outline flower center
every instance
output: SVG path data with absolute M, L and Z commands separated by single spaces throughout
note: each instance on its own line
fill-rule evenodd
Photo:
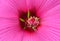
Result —
M 35 30 L 34 31 L 36 30 L 38 25 L 39 25 L 39 18 L 35 17 L 36 16 L 31 16 L 30 18 L 26 20 L 26 24 L 25 22 L 27 28 L 31 30 Z
M 35 16 L 31 16 L 29 11 L 28 11 L 26 19 L 20 18 L 20 21 L 23 22 L 24 26 L 23 29 L 30 31 L 36 31 L 38 26 L 39 26 L 40 20 L 39 22 L 39 18 Z

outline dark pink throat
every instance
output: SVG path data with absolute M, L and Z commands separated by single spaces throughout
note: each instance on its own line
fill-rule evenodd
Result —
M 20 25 L 22 29 L 29 32 L 33 32 L 37 30 L 37 29 L 40 24 L 40 19 L 37 15 L 36 17 L 36 11 L 34 10 L 29 10 L 26 12 L 21 12 L 20 19 L 19 17 L 20 21 Z

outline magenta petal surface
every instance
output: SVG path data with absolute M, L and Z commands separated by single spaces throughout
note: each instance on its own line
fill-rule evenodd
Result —
M 8 18 L 15 17 L 17 18 L 18 17 L 17 14 L 18 16 L 17 10 L 17 6 L 13 4 L 15 4 L 14 1 L 10 0 L 1 0 L 0 7 L 0 17 Z
M 17 2 L 18 7 L 18 11 L 22 10 L 25 11 L 28 9 L 27 6 L 26 0 L 16 0 Z
M 39 30 L 38 33 L 42 33 L 41 34 L 39 34 L 43 36 L 39 37 L 43 39 L 43 41 L 59 41 L 60 39 L 60 5 L 55 6 L 53 9 L 52 9 L 48 11 L 45 15 L 42 16 L 44 16 L 42 20 L 42 26 Z
M 45 0 L 47 1 L 43 4 L 43 1 L 42 4 L 44 5 L 41 6 L 39 10 L 43 13 L 47 12 L 48 11 L 56 6 L 60 4 L 60 0 Z
M 0 2 L 0 41 L 15 41 L 15 39 L 16 38 L 17 40 L 16 41 L 19 40 L 15 37 L 19 37 L 17 36 L 19 35 L 20 37 L 19 38 L 21 39 L 22 35 L 22 33 L 19 27 L 19 22 L 18 18 L 17 5 L 16 6 L 15 1 L 9 0 L 0 0 L 1 4 Z M 21 33 L 21 34 L 17 34 L 20 33 Z M 20 32 L 19 33 L 19 31 L 20 31 Z
M 1 4 L 0 2 L 0 41 L 60 41 L 60 0 L 13 0 L 15 1 L 11 0 L 0 0 Z M 41 26 L 39 26 L 38 30 L 33 33 L 29 33 L 24 31 L 25 30 L 19 29 L 21 28 L 19 22 L 19 15 L 22 14 L 18 12 L 22 10 L 23 11 L 25 11 L 29 9 L 34 8 L 35 7 L 37 11 L 37 15 L 41 20 Z
M 25 32 L 24 37 L 22 41 L 40 41 L 40 37 L 37 32 L 33 33 L 34 34 L 28 33 L 30 34 L 26 33 Z

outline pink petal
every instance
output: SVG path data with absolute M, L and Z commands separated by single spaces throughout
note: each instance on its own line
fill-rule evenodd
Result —
M 7 0 L 1 0 L 0 9 L 0 17 L 8 18 L 12 18 L 10 17 L 15 18 L 13 17 L 18 18 L 17 5 L 13 5 L 15 4 L 14 1 L 10 0 L 5 1 Z
M 45 25 L 45 26 L 42 26 L 42 28 L 41 29 L 39 29 L 38 34 L 41 40 L 41 41 L 59 41 L 60 35 L 59 35 L 60 33 L 58 32 L 59 31 L 58 29 L 51 28 L 52 27 L 48 28 L 49 26 L 47 26 Z M 51 29 L 50 28 L 51 28 Z
M 25 32 L 23 36 L 23 37 L 22 41 L 31 41 L 31 37 L 29 36 L 31 36 L 29 32 L 29 34 Z
M 41 13 L 47 12 L 48 11 L 56 6 L 60 4 L 60 0 L 46 0 L 46 2 L 41 6 L 39 10 L 40 10 Z
M 37 10 L 41 9 L 41 7 L 45 4 L 47 0 L 32 0 L 33 6 L 37 8 Z M 31 3 L 31 5 L 32 5 L 32 4 Z
M 17 33 L 16 32 L 15 38 L 14 36 L 13 41 L 22 41 L 24 37 L 25 33 L 26 32 L 20 31 Z
M 40 6 L 45 5 L 43 4 L 47 1 L 45 0 L 31 0 L 33 1 L 29 0 L 26 0 L 27 6 L 29 9 L 32 8 L 36 7 L 38 10 Z
M 28 33 L 30 34 L 26 33 L 25 32 L 24 37 L 22 41 L 40 41 L 40 38 L 38 34 L 36 33 Z
M 26 11 L 28 9 L 27 6 L 26 0 L 16 0 L 17 2 L 19 12 L 21 10 Z
M 25 0 L 26 2 L 27 9 L 31 9 L 33 7 L 31 7 L 33 3 L 32 2 L 31 0 Z
M 42 25 L 39 29 L 38 32 L 38 35 L 40 32 L 41 37 L 39 37 L 43 39 L 43 41 L 59 41 L 60 37 L 60 5 L 57 5 L 57 6 L 50 10 L 46 13 L 44 13 L 46 14 L 42 16 L 44 16 L 42 19 L 42 23 L 41 21 Z
M 58 0 L 45 0 L 45 3 L 44 1 L 42 2 L 43 6 L 42 4 L 38 10 L 37 15 L 38 16 L 39 16 L 42 20 L 45 14 L 46 16 L 46 12 L 47 12 L 51 9 L 60 4 L 60 0 L 56 1 Z M 37 2 L 37 1 L 36 0 L 36 2 Z
M 1 30 L 0 33 L 0 41 L 11 41 L 15 40 L 15 37 L 17 40 L 18 30 L 17 28 L 9 28 L 7 29 Z M 19 37 L 21 40 L 22 34 L 22 33 L 18 35 L 21 37 Z M 20 31 L 19 30 L 19 32 L 20 32 Z
M 55 27 L 60 28 L 60 5 L 57 5 L 56 7 L 50 10 L 46 13 L 47 14 L 42 16 L 44 16 L 42 20 L 43 24 L 46 25 L 52 26 Z
M 7 1 L 6 0 L 1 0 L 1 4 L 0 4 L 0 41 L 14 41 L 15 38 L 17 39 L 16 37 L 18 37 L 18 34 L 20 37 L 19 37 L 21 41 L 21 38 L 23 33 L 21 32 L 21 30 L 20 31 L 19 20 L 18 19 L 17 5 L 15 4 L 14 1 L 11 0 L 7 0 Z M 19 33 L 19 34 L 18 33 Z M 20 34 L 21 33 L 21 34 Z
M 18 40 L 16 37 L 19 37 L 21 41 L 22 34 L 23 34 L 20 29 L 19 24 L 17 19 L 7 19 L 9 20 L 5 19 L 0 19 L 0 41 L 11 41 L 15 40 L 15 38 Z M 21 34 L 20 35 L 20 33 L 21 33 Z
M 50 0 L 48 0 L 46 1 L 46 0 L 33 0 L 33 1 L 29 0 L 26 1 L 26 0 L 18 0 L 18 1 L 16 0 L 15 1 L 12 1 L 12 0 L 7 0 L 7 1 L 6 0 L 4 1 L 3 0 L 1 1 L 1 5 L 0 6 L 1 8 L 0 8 L 0 16 L 1 18 L 0 18 L 0 41 L 59 41 L 60 38 L 60 27 L 59 26 L 60 26 L 60 14 L 59 13 L 60 13 L 60 6 L 59 3 L 60 3 L 60 0 L 57 1 L 57 0 L 52 0 L 50 1 Z M 18 12 L 19 10 L 23 10 L 26 11 L 28 9 L 32 8 L 32 6 L 36 6 L 38 8 L 39 11 L 38 12 L 37 14 L 39 16 L 42 18 L 41 24 L 42 23 L 42 26 L 38 30 L 36 33 L 33 34 L 27 33 L 22 31 L 21 29 L 19 29 L 19 20 L 18 20 L 18 16 L 19 15 Z M 39 9 L 38 7 L 40 7 Z M 53 9 L 51 9 L 52 7 Z M 23 4 L 23 5 L 22 5 Z M 54 7 L 54 8 L 53 7 Z M 17 11 L 18 10 L 18 11 Z M 49 10 L 49 11 L 48 10 Z M 48 12 L 47 11 L 48 11 Z

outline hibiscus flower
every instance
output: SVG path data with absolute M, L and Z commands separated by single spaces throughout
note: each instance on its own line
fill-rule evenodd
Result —
M 60 0 L 0 0 L 0 41 L 60 41 Z

